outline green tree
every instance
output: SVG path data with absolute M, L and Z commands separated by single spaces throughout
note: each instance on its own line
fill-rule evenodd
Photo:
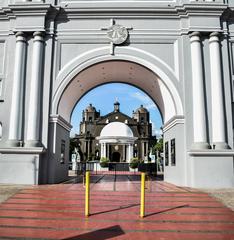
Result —
M 75 148 L 78 148 L 79 146 L 78 140 L 75 138 L 70 138 L 70 149 L 69 147 L 70 157 L 73 152 L 74 152 Z
M 163 138 L 159 139 L 155 145 L 154 145 L 152 150 L 153 154 L 157 156 L 158 153 L 158 155 L 163 152 L 163 139 L 161 139 Z

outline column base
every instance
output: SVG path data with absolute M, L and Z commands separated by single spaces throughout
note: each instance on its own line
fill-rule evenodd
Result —
M 210 149 L 211 149 L 211 146 L 206 142 L 197 142 L 192 144 L 191 149 L 195 150 Z
M 29 140 L 25 142 L 24 147 L 42 147 L 42 143 L 40 141 L 36 140 Z
M 223 142 L 215 142 L 211 145 L 212 149 L 218 149 L 216 150 L 225 149 L 230 149 L 230 147 L 227 143 Z
M 201 188 L 233 188 L 234 184 L 233 165 L 233 152 L 228 153 L 231 155 L 226 155 L 226 152 L 224 151 L 217 154 L 216 151 L 211 151 L 207 152 L 207 151 L 202 152 L 197 153 L 191 153 L 188 159 L 187 180 L 186 185 L 190 187 Z

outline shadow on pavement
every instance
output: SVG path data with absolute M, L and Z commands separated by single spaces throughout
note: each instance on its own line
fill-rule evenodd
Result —
M 178 206 L 164 210 L 152 213 L 146 214 L 145 217 L 147 217 L 158 214 L 167 212 L 177 209 L 187 207 L 189 207 L 189 205 L 187 204 L 179 206 Z
M 125 206 L 121 206 L 117 208 L 112 209 L 104 211 L 93 213 L 89 215 L 91 216 L 101 214 L 111 212 L 120 210 L 130 208 L 135 206 L 139 206 L 141 204 L 130 204 L 132 205 Z
M 90 232 L 78 235 L 73 237 L 65 238 L 63 240 L 98 240 L 102 240 L 111 239 L 111 238 L 119 236 L 125 234 L 125 233 L 121 228 L 119 225 L 114 225 L 114 226 L 97 230 Z

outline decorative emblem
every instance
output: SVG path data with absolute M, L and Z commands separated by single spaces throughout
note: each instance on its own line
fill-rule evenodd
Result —
M 127 40 L 128 36 L 129 35 L 128 30 L 132 30 L 132 27 L 123 27 L 122 25 L 116 24 L 114 19 L 110 19 L 110 26 L 108 27 L 104 27 L 100 29 L 102 30 L 106 30 L 107 32 L 107 36 L 110 41 L 110 54 L 113 55 L 114 55 L 114 53 L 115 45 L 119 45 L 123 43 Z
M 128 36 L 128 30 L 124 27 L 118 24 L 117 24 L 110 26 L 107 30 L 107 35 L 111 42 L 116 45 L 119 45 L 123 43 L 127 40 Z

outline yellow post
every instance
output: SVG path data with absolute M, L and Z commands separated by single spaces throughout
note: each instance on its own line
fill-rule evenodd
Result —
M 141 217 L 143 218 L 145 214 L 145 173 L 141 173 L 141 198 L 140 213 L 140 217 Z
M 90 173 L 88 170 L 86 173 L 86 181 L 85 190 L 86 188 L 85 195 L 85 216 L 88 217 L 89 215 L 89 208 L 90 192 Z

